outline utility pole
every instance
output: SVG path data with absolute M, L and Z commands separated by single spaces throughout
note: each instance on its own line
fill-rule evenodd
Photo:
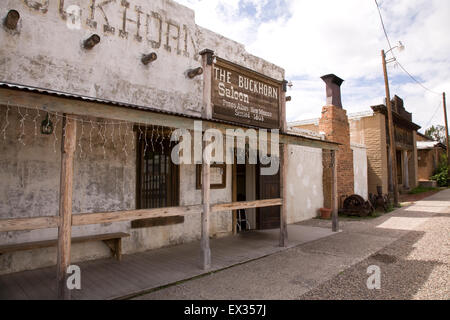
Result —
M 388 129 L 390 145 L 389 148 L 392 163 L 391 165 L 394 199 L 394 206 L 398 207 L 399 205 L 398 187 L 397 174 L 397 165 L 396 152 L 394 130 L 394 126 L 393 122 L 392 109 L 390 97 L 390 92 L 388 78 L 386 60 L 386 56 L 384 50 L 381 51 L 385 84 L 386 96 L 386 101 L 388 117 Z
M 445 122 L 446 135 L 447 149 L 447 164 L 450 165 L 450 156 L 449 139 L 449 135 L 447 117 L 446 100 L 446 94 L 447 93 L 443 92 L 443 103 Z

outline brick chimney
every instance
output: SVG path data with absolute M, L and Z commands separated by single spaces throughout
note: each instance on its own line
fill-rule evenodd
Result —
M 324 132 L 327 140 L 337 142 L 342 144 L 336 154 L 337 164 L 337 186 L 339 203 L 341 203 L 341 197 L 345 195 L 348 196 L 354 194 L 354 181 L 353 158 L 353 152 L 350 146 L 350 135 L 349 124 L 346 110 L 343 110 L 341 98 L 341 86 L 344 80 L 332 74 L 321 77 L 326 85 L 326 106 L 323 107 L 322 114 L 319 124 L 319 131 Z M 324 206 L 331 208 L 331 170 L 326 170 L 326 166 L 324 169 L 324 195 L 325 201 Z M 324 154 L 324 165 L 329 164 L 330 154 Z

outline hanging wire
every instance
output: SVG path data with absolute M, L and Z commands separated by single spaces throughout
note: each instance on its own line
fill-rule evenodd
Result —
M 39 110 L 36 105 L 36 115 L 33 119 L 34 125 L 35 134 L 35 138 L 36 138 L 38 131 L 37 120 L 40 116 L 40 114 Z
M 418 80 L 409 72 L 403 66 L 398 60 L 394 53 L 389 37 L 386 30 L 381 11 L 381 9 L 377 1 L 378 0 L 374 0 L 378 11 L 381 23 L 384 33 L 386 39 L 390 50 L 389 51 L 398 65 L 410 78 L 424 89 L 429 92 L 437 95 L 441 95 L 443 93 L 439 93 L 432 90 L 428 88 L 422 83 Z
M 54 141 L 54 153 L 56 153 L 57 152 L 56 147 L 56 146 L 58 139 L 56 135 L 57 127 L 57 126 L 60 121 L 60 120 L 57 113 L 56 112 L 56 117 L 55 124 L 53 129 Z
M 93 148 L 92 147 L 92 132 L 94 129 L 93 121 L 92 120 L 90 121 L 91 127 L 89 135 L 89 142 L 90 150 L 92 153 Z
M 119 125 L 120 134 L 121 132 L 122 125 L 126 125 L 124 144 L 122 148 L 127 158 L 129 153 L 128 142 L 127 138 L 130 136 L 129 130 L 133 127 L 134 122 L 124 121 L 115 123 L 115 122 L 87 120 L 81 118 L 65 116 L 70 120 L 79 122 L 82 130 L 77 144 L 80 151 L 80 160 L 84 152 L 83 147 L 83 139 L 85 132 L 85 123 L 90 124 L 89 139 L 89 148 L 93 153 L 93 139 L 95 130 L 100 130 L 97 134 L 103 143 L 103 151 L 104 157 L 106 157 L 107 131 L 107 126 L 112 126 L 111 135 L 111 140 L 114 146 L 115 125 Z M 147 124 L 137 123 L 139 132 L 139 140 L 141 140 L 144 135 L 145 144 L 144 155 L 147 151 L 151 141 L 153 152 L 154 150 L 154 143 L 160 143 L 164 151 L 165 134 L 163 126 L 156 126 L 152 125 L 152 132 L 150 141 L 149 143 L 148 130 Z M 22 133 L 19 138 L 25 138 L 25 121 L 29 121 L 35 124 L 35 135 L 36 133 L 36 126 L 38 117 L 30 118 L 28 109 L 32 109 L 35 110 L 35 108 L 14 105 L 17 107 L 20 118 Z M 54 121 L 53 135 L 54 137 L 54 152 L 57 152 L 56 147 L 58 140 L 57 133 L 58 123 L 62 121 L 63 114 L 49 112 Z M 316 155 L 322 153 L 323 157 L 325 157 L 332 151 L 318 149 L 316 150 L 310 150 L 304 147 L 300 152 L 307 154 L 312 154 Z M 2 132 L 4 136 L 4 140 L 6 140 L 6 131 L 10 124 L 9 119 L 9 115 L 11 108 L 8 102 L 6 109 L 6 117 Z M 170 136 L 172 136 L 174 132 L 174 128 L 170 128 Z M 24 107 L 26 110 L 25 114 L 21 111 Z M 65 135 L 65 128 L 62 128 L 63 135 Z M 38 108 L 36 113 L 40 115 Z M 145 130 L 142 129 L 143 125 Z
M 4 142 L 6 139 L 6 129 L 8 128 L 9 124 L 9 112 L 10 110 L 9 101 L 7 106 L 6 113 L 5 125 L 2 131 L 3 135 Z
M 153 142 L 154 132 L 154 127 L 152 124 L 152 131 L 151 140 L 152 148 L 152 152 L 154 152 L 154 146 Z
M 80 157 L 81 160 L 82 158 L 83 151 L 82 144 L 82 140 L 84 133 L 84 121 L 82 121 L 81 124 L 81 132 L 78 144 L 79 153 Z
M 21 112 L 20 108 L 18 108 L 18 112 L 20 117 L 21 117 L 20 122 L 19 120 L 20 124 L 21 132 L 19 136 L 18 141 L 25 146 L 26 145 L 23 139 L 25 136 L 25 128 L 24 121 L 25 121 L 28 114 L 27 112 L 24 116 Z
M 425 129 L 429 126 L 436 115 L 442 104 L 442 101 L 439 101 L 439 103 L 432 116 L 428 122 L 424 127 Z

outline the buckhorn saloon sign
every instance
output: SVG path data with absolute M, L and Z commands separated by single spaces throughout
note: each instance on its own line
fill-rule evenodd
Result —
M 273 129 L 280 127 L 280 93 L 282 89 L 282 83 L 264 76 L 258 73 L 239 66 L 217 57 L 216 62 L 213 66 L 212 85 L 212 96 L 213 118 L 234 122 L 241 123 L 253 126 Z

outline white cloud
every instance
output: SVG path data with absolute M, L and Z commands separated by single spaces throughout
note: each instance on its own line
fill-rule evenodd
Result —
M 325 91 L 320 76 L 331 72 L 346 80 L 342 87 L 343 105 L 350 112 L 369 110 L 370 105 L 382 103 L 385 96 L 381 63 L 381 49 L 388 49 L 374 1 L 349 0 L 343 1 L 329 0 L 307 1 L 277 1 L 273 6 L 273 19 L 263 19 L 264 9 L 270 1 L 244 0 L 254 6 L 255 17 L 240 11 L 239 0 L 177 0 L 195 10 L 198 24 L 246 45 L 248 51 L 284 68 L 288 79 L 292 79 L 295 87 L 287 93 L 294 98 L 288 104 L 287 115 L 289 120 L 319 117 L 322 106 L 325 102 Z M 427 87 L 438 92 L 446 91 L 450 93 L 450 20 L 448 16 L 450 9 L 450 0 L 386 0 L 380 2 L 387 30 L 393 46 L 400 40 L 405 44 L 406 50 L 396 54 L 400 62 Z M 391 95 L 397 94 L 404 99 L 407 110 L 413 113 L 413 120 L 420 125 L 426 125 L 438 106 L 441 97 L 430 93 L 411 81 L 402 71 L 391 64 L 389 68 Z M 443 114 L 439 110 L 431 124 L 443 124 Z

